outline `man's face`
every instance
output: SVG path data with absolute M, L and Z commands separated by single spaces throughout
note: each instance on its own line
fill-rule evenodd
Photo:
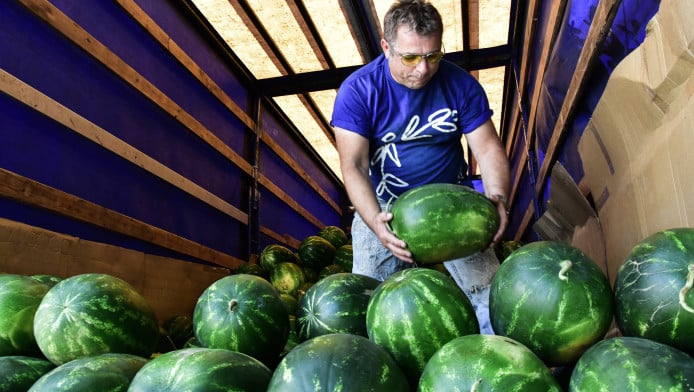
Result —
M 411 89 L 419 89 L 426 85 L 436 72 L 439 66 L 439 61 L 431 62 L 422 57 L 420 61 L 416 65 L 410 66 L 404 64 L 400 56 L 413 54 L 416 55 L 424 55 L 437 52 L 441 50 L 441 39 L 437 36 L 422 36 L 418 35 L 406 25 L 401 25 L 397 30 L 396 40 L 392 46 L 382 39 L 381 44 L 384 53 L 388 59 L 390 72 L 395 80 L 399 83 Z

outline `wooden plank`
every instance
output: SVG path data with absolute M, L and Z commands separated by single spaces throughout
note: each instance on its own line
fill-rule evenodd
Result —
M 36 15 L 97 60 L 165 111 L 200 138 L 237 166 L 248 175 L 252 175 L 252 166 L 213 133 L 139 73 L 94 37 L 78 25 L 58 9 L 46 0 L 20 0 L 21 3 Z
M 279 242 L 294 248 L 298 249 L 301 241 L 291 236 L 287 235 L 283 235 L 276 232 L 264 226 L 261 225 L 260 232 L 274 239 Z
M 118 156 L 128 161 L 229 216 L 245 224 L 249 223 L 247 214 L 142 152 L 93 123 L 15 77 L 4 70 L 0 69 L 0 90 L 49 118 L 61 124 Z
M 170 115 L 237 166 L 248 175 L 252 176 L 254 172 L 252 165 L 239 155 L 209 130 L 150 82 L 101 43 L 50 3 L 45 0 L 19 0 L 22 4 L 39 17 L 96 59 Z M 300 207 L 298 203 L 266 178 L 261 183 L 280 199 L 318 227 L 322 227 L 322 223 L 305 209 Z
M 610 31 L 615 17 L 622 0 L 601 0 L 595 12 L 575 69 L 574 73 L 557 120 L 555 124 L 546 154 L 538 175 L 536 186 L 536 195 L 541 195 L 546 180 L 557 158 L 559 151 L 560 144 L 576 109 L 578 99 L 585 89 L 587 78 L 595 63 L 600 53 L 599 49 Z
M 220 266 L 235 269 L 245 261 L 205 246 L 172 233 L 67 193 L 27 178 L 7 170 L 0 168 L 0 196 L 37 207 L 118 233 L 156 245 Z
M 526 209 L 525 213 L 521 222 L 520 227 L 524 228 L 529 226 L 534 217 L 535 211 L 534 203 L 530 202 Z M 521 230 L 518 230 L 515 234 L 514 240 L 520 241 L 522 237 L 525 232 L 525 229 Z
M 119 5 L 146 31 L 182 65 L 228 109 L 233 113 L 251 130 L 256 132 L 257 125 L 212 79 L 194 60 L 184 52 L 169 35 L 132 0 L 116 0 Z M 342 212 L 340 206 L 311 178 L 301 168 L 278 144 L 264 133 L 261 128 L 261 140 L 265 143 L 317 193 L 338 212 Z M 290 7 L 294 11 L 296 7 L 290 3 Z
M 265 132 L 261 130 L 260 135 L 260 139 L 291 168 L 296 173 L 306 182 L 336 211 L 342 213 L 341 206 L 329 196 L 326 191 L 319 187 L 315 180 L 313 180 L 303 168 L 276 142 Z
M 117 3 L 146 31 L 197 79 L 202 85 L 251 130 L 255 129 L 255 124 L 248 114 L 243 111 L 221 88 L 217 83 L 212 80 L 209 76 L 163 29 L 143 10 L 132 0 L 116 0 Z

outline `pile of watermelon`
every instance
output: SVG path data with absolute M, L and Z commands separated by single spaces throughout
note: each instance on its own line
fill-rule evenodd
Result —
M 268 244 L 256 259 L 208 286 L 199 296 L 192 313 L 178 315 L 160 324 L 144 297 L 125 281 L 106 274 L 85 274 L 64 278 L 0 274 L 0 391 L 130 390 L 361 391 L 426 391 L 455 390 L 497 391 L 694 390 L 694 364 L 691 334 L 694 327 L 694 229 L 681 228 L 658 232 L 636 245 L 619 270 L 613 289 L 604 273 L 586 254 L 567 244 L 554 241 L 515 243 L 506 253 L 490 287 L 490 320 L 497 335 L 481 335 L 473 305 L 448 274 L 429 265 L 397 272 L 383 282 L 351 272 L 352 250 L 346 233 L 332 225 L 302 240 L 295 251 L 282 244 Z

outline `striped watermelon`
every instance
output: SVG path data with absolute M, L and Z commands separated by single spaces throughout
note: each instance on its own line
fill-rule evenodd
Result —
M 624 392 L 684 391 L 694 391 L 694 359 L 685 353 L 671 346 L 640 337 L 616 337 L 600 341 L 592 346 L 581 356 L 572 372 L 569 385 L 569 392 L 617 391 Z
M 455 184 L 429 184 L 411 189 L 401 195 L 393 204 L 391 210 L 393 217 L 389 224 L 394 234 L 405 241 L 415 260 L 422 264 L 434 264 L 470 255 L 486 249 L 489 245 L 498 229 L 500 220 L 496 206 L 483 195 L 471 188 Z
M 36 342 L 33 327 L 35 313 L 41 301 L 50 288 L 50 286 L 30 277 L 16 274 L 0 274 L 0 356 L 16 355 L 43 356 Z
M 374 278 L 357 274 L 343 272 L 327 276 L 313 285 L 302 298 L 299 303 L 296 322 L 299 336 L 302 341 L 318 336 L 331 333 L 350 333 L 367 337 L 366 328 L 366 314 L 368 303 L 374 290 L 380 282 Z
M 291 262 L 298 263 L 298 258 L 291 250 L 284 246 L 279 244 L 270 244 L 263 248 L 259 257 L 259 263 L 261 267 L 269 273 L 273 270 L 275 265 L 284 262 Z
M 315 235 L 304 238 L 301 242 L 298 249 L 298 253 L 301 264 L 319 271 L 324 267 L 332 263 L 335 255 L 336 249 L 329 241 L 322 237 Z
M 112 352 L 131 354 L 149 357 L 158 343 L 159 325 L 153 310 L 143 297 L 130 284 L 119 278 L 104 274 L 92 273 L 73 276 L 60 281 L 47 292 L 36 311 L 34 322 L 34 329 L 36 340 L 43 354 L 52 362 L 59 365 L 81 357 Z
M 0 356 L 0 391 L 5 392 L 25 392 L 42 376 L 55 368 L 55 364 L 43 358 L 30 357 L 26 356 Z
M 34 383 L 28 391 L 33 392 L 111 392 L 126 391 L 137 372 L 147 363 L 147 359 L 136 355 L 117 353 L 107 353 L 79 358 L 63 364 L 45 374 Z
M 367 307 L 366 326 L 369 339 L 387 350 L 406 374 L 412 383 L 416 383 L 426 363 L 435 352 L 450 340 L 460 336 L 479 333 L 479 326 L 474 309 L 470 301 L 451 278 L 438 271 L 426 268 L 410 268 L 394 273 L 379 285 L 374 291 Z
M 284 293 L 294 295 L 299 286 L 306 281 L 303 270 L 298 264 L 290 262 L 285 262 L 275 265 L 275 268 L 271 271 L 269 280 L 279 293 Z
M 287 309 L 278 292 L 268 281 L 255 275 L 237 274 L 221 278 L 206 288 L 199 298 L 194 309 L 193 318 L 195 336 L 202 346 L 241 352 L 269 364 L 276 360 L 286 344 L 289 330 L 289 317 Z
M 612 291 L 608 279 L 595 262 L 578 249 L 567 244 L 553 241 L 538 241 L 526 245 L 516 250 L 501 264 L 492 281 L 489 300 L 490 320 L 496 334 L 507 336 L 529 347 L 549 366 L 573 364 L 587 348 L 604 337 L 612 321 Z
M 170 391 L 188 391 L 223 392 L 228 391 L 265 392 L 272 373 L 268 367 L 256 359 L 239 352 L 222 349 L 200 348 L 186 348 L 163 354 L 153 359 L 143 366 L 133 379 L 128 390 L 130 392 Z
M 345 232 L 340 227 L 334 226 L 326 226 L 319 230 L 318 235 L 319 236 L 329 241 L 336 249 L 346 244 L 348 240 Z
M 496 335 L 473 334 L 456 338 L 448 342 L 435 353 L 427 363 L 419 381 L 418 392 L 437 392 L 449 390 L 454 386 L 457 391 L 511 391 L 534 392 L 562 392 L 561 388 L 547 366 L 527 347 L 509 338 Z
M 274 371 L 267 390 L 269 392 L 305 391 L 380 392 L 406 392 L 410 390 L 406 378 L 401 370 L 385 350 L 364 337 L 351 334 L 326 334 L 303 342 L 290 351 L 282 360 Z
M 332 263 L 339 265 L 347 272 L 351 272 L 353 268 L 353 244 L 346 244 L 336 249 L 336 252 Z
M 623 335 L 647 338 L 676 347 L 694 356 L 694 292 L 692 288 L 694 281 L 694 228 L 676 228 L 655 233 L 634 246 L 619 269 L 615 281 L 615 320 Z

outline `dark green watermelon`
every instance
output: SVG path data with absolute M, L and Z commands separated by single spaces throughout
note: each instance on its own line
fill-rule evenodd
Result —
M 47 292 L 36 311 L 34 322 L 34 330 L 37 343 L 45 356 L 54 363 L 59 365 L 78 358 L 106 353 L 123 353 L 149 357 L 155 349 L 158 342 L 159 332 L 159 325 L 154 312 L 143 296 L 138 293 L 133 286 L 119 278 L 105 274 L 92 273 L 73 276 L 60 281 Z
M 260 264 L 247 262 L 240 265 L 235 271 L 235 273 L 242 274 L 250 274 L 259 276 L 264 278 L 268 278 L 269 274 Z
M 25 392 L 42 376 L 54 368 L 55 364 L 43 358 L 30 357 L 26 356 L 0 356 L 0 391 L 5 392 Z
M 279 244 L 270 244 L 263 248 L 259 257 L 259 263 L 262 268 L 269 273 L 273 270 L 275 265 L 284 262 L 290 262 L 297 263 L 298 261 L 296 255 L 291 250 L 284 246 Z
M 391 210 L 393 218 L 390 222 L 391 229 L 400 239 L 404 240 L 416 261 L 422 264 L 434 264 L 470 255 L 486 249 L 489 245 L 498 229 L 500 220 L 497 207 L 483 195 L 471 188 L 455 184 L 429 184 L 408 190 L 393 203 Z
M 182 314 L 180 315 L 176 315 L 165 321 L 162 325 L 173 344 L 177 348 L 182 348 L 185 343 L 192 337 L 194 336 L 193 323 L 193 319 L 192 314 Z
M 31 277 L 17 274 L 0 274 L 0 356 L 17 355 L 24 355 L 42 357 L 41 352 L 36 342 L 33 325 L 36 310 L 51 286 Z
M 132 379 L 148 360 L 135 355 L 116 353 L 107 353 L 98 355 L 83 357 L 64 363 L 45 374 L 34 383 L 28 391 L 33 392 L 114 392 L 127 391 Z
M 335 226 L 326 226 L 319 230 L 318 235 L 319 236 L 329 241 L 336 249 L 346 244 L 347 244 L 348 239 L 344 230 L 339 227 Z
M 272 373 L 266 365 L 254 358 L 243 353 L 222 349 L 200 348 L 186 348 L 163 354 L 153 359 L 143 366 L 133 379 L 128 390 L 129 392 L 180 391 L 221 392 L 230 391 L 265 392 Z
M 298 264 L 289 262 L 284 262 L 276 265 L 270 274 L 269 280 L 273 286 L 277 289 L 278 292 L 294 295 L 299 286 L 305 282 L 305 277 L 302 269 Z
M 575 362 L 586 349 L 604 337 L 612 321 L 613 304 L 611 286 L 606 276 L 593 260 L 578 249 L 567 244 L 553 241 L 538 241 L 523 246 L 512 253 L 501 265 L 493 278 L 490 290 L 490 321 L 496 334 L 507 336 L 527 346 L 550 366 L 566 365 Z
M 385 350 L 364 337 L 351 334 L 327 334 L 305 341 L 295 347 L 285 356 L 274 371 L 267 390 L 269 392 L 306 391 L 332 391 L 386 392 L 410 391 L 407 380 L 397 365 Z
M 435 352 L 450 340 L 460 336 L 479 333 L 479 324 L 471 302 L 450 277 L 438 271 L 426 268 L 410 268 L 394 273 L 379 285 L 374 291 L 367 307 L 366 326 L 369 339 L 388 351 L 408 377 L 412 383 L 416 383 L 426 363 Z
M 331 264 L 321 269 L 319 273 L 319 280 L 320 280 L 326 277 L 334 274 L 347 272 L 340 266 L 336 264 Z
M 289 327 L 289 315 L 278 291 L 266 280 L 255 275 L 237 274 L 221 278 L 206 288 L 197 301 L 193 316 L 195 335 L 202 346 L 210 348 L 218 348 L 241 352 L 262 361 L 265 365 L 276 360 L 284 347 L 288 337 Z
M 349 333 L 368 337 L 366 330 L 366 315 L 368 303 L 373 292 L 380 282 L 374 278 L 357 274 L 343 272 L 328 276 L 314 284 L 306 293 L 299 302 L 296 322 L 299 336 L 302 341 L 318 336 L 333 333 Z
M 634 246 L 618 270 L 614 285 L 615 295 L 615 320 L 623 335 L 641 337 L 668 344 L 694 356 L 694 340 L 692 334 L 694 330 L 694 291 L 691 287 L 694 283 L 694 228 L 675 228 L 654 233 Z
M 313 268 L 319 271 L 324 267 L 332 263 L 335 255 L 336 249 L 329 241 L 322 237 L 318 236 L 309 236 L 302 240 L 298 249 L 300 263 L 308 267 Z
M 548 367 L 529 348 L 507 337 L 492 335 L 473 334 L 456 338 L 448 342 L 435 353 L 427 363 L 419 381 L 418 392 L 437 392 L 455 389 L 459 391 L 487 391 L 562 392 L 561 388 Z
M 694 359 L 686 353 L 671 346 L 640 337 L 616 337 L 600 341 L 592 346 L 581 356 L 572 372 L 569 385 L 569 392 L 619 391 L 624 392 L 683 391 L 694 391 Z
M 345 272 L 352 272 L 353 266 L 353 245 L 347 244 L 336 249 L 336 252 L 334 258 L 333 263 L 338 265 L 342 267 Z

